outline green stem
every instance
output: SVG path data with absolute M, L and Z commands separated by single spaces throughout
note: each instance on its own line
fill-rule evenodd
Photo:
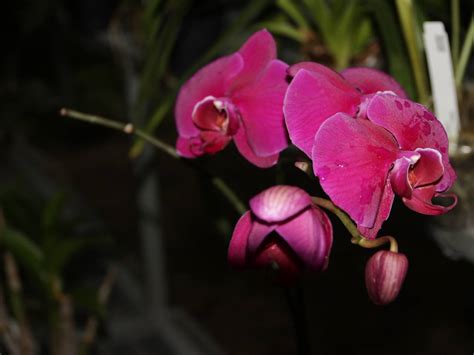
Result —
M 323 198 L 317 197 L 312 197 L 313 202 L 317 205 L 335 214 L 340 220 L 352 236 L 351 242 L 365 248 L 376 248 L 386 243 L 390 243 L 390 250 L 393 252 L 398 252 L 398 245 L 394 237 L 388 236 L 379 237 L 375 239 L 371 240 L 366 238 L 358 231 L 357 227 L 346 213 L 339 208 L 331 201 Z
M 398 245 L 396 239 L 391 236 L 384 236 L 372 240 L 366 239 L 361 239 L 357 240 L 353 239 L 352 242 L 353 243 L 365 248 L 376 248 L 381 246 L 387 243 L 390 243 L 390 251 L 395 252 L 393 253 L 398 253 Z
M 454 72 L 456 72 L 458 63 L 459 56 L 460 34 L 460 19 L 459 0 L 451 0 L 451 10 L 452 32 L 451 38 L 452 46 L 452 60 L 454 68 Z
M 212 183 L 222 194 L 236 210 L 239 214 L 243 214 L 246 210 L 245 206 L 231 188 L 220 178 L 211 174 L 200 166 L 191 162 L 190 160 L 184 159 L 176 152 L 175 148 L 154 137 L 142 130 L 135 127 L 130 123 L 123 123 L 102 117 L 88 114 L 73 110 L 63 108 L 59 111 L 61 115 L 82 121 L 107 127 L 118 130 L 130 135 L 134 135 L 140 138 L 172 157 L 185 162 L 196 170 L 210 177 Z
M 462 82 L 467 64 L 472 48 L 474 40 L 474 15 L 471 19 L 467 34 L 465 38 L 464 42 L 458 63 L 456 68 L 455 75 L 455 80 L 457 88 L 461 87 Z
M 317 205 L 325 209 L 330 211 L 336 215 L 340 220 L 355 240 L 365 239 L 365 237 L 358 231 L 357 227 L 346 213 L 339 208 L 331 201 L 323 198 L 317 197 L 312 197 L 313 202 Z

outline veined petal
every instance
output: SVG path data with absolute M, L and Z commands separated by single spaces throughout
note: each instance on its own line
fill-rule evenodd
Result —
M 416 212 L 427 215 L 438 215 L 443 214 L 449 211 L 455 207 L 457 203 L 457 196 L 454 194 L 442 194 L 436 192 L 436 186 L 432 185 L 426 185 L 428 186 L 421 187 L 414 189 L 413 193 L 411 198 L 403 198 L 404 203 L 407 207 Z M 448 206 L 434 205 L 431 200 L 435 197 L 443 197 L 452 199 L 454 201 Z
M 401 98 L 408 98 L 402 87 L 394 78 L 387 74 L 376 69 L 363 67 L 358 67 L 354 68 L 348 68 L 341 72 L 341 75 L 352 85 L 360 89 L 363 94 L 368 94 L 375 93 L 379 91 L 391 91 Z
M 314 141 L 314 137 L 323 122 L 336 113 L 341 112 L 354 116 L 357 110 L 357 106 L 360 102 L 360 96 L 357 90 L 341 79 L 315 72 L 311 72 L 305 69 L 301 69 L 296 74 L 289 86 L 285 97 L 283 110 L 290 138 L 293 143 L 310 157 Z
M 234 52 L 234 54 L 220 58 L 214 61 L 197 71 L 181 88 L 178 95 L 175 108 L 175 115 L 178 134 L 184 138 L 190 138 L 198 135 L 199 131 L 192 119 L 192 113 L 196 104 L 207 96 L 224 97 L 232 81 L 235 77 L 243 68 L 243 60 L 240 54 Z
M 277 226 L 276 231 L 288 244 L 301 259 L 309 270 L 314 271 L 321 271 L 327 268 L 329 259 L 329 255 L 332 245 L 333 238 L 332 231 L 332 225 L 327 215 L 318 208 L 313 207 L 306 210 L 302 213 Z
M 238 53 L 242 56 L 244 65 L 242 70 L 236 79 L 232 84 L 232 90 L 235 90 L 257 79 L 265 69 L 270 62 L 276 58 L 277 53 L 275 41 L 270 33 L 265 28 L 253 34 L 242 46 L 239 50 Z
M 249 202 L 251 210 L 257 218 L 268 223 L 281 222 L 295 215 L 312 204 L 311 197 L 303 190 L 297 187 L 284 185 L 277 185 L 267 189 L 255 196 Z
M 258 80 L 251 82 L 247 85 L 232 93 L 232 101 L 238 107 L 245 130 L 249 144 L 252 149 L 257 156 L 266 156 L 273 155 L 278 153 L 287 147 L 288 141 L 283 114 L 283 101 L 288 85 L 286 81 L 286 70 L 288 65 L 278 60 L 273 60 L 269 64 Z
M 241 216 L 234 229 L 232 237 L 229 245 L 228 254 L 228 260 L 230 264 L 236 267 L 245 267 L 247 262 L 247 253 L 248 237 L 250 233 L 252 226 L 252 220 L 250 211 L 248 211 L 243 215 Z
M 400 149 L 412 151 L 418 148 L 431 148 L 439 151 L 442 155 L 445 172 L 442 179 L 437 185 L 436 191 L 444 191 L 450 187 L 454 183 L 456 176 L 449 163 L 448 149 L 449 145 L 447 134 L 442 125 L 434 115 L 421 105 L 399 97 L 385 93 L 375 95 L 368 104 L 367 109 L 367 117 L 373 122 L 385 128 L 394 135 L 399 145 Z
M 347 212 L 359 226 L 371 228 L 374 226 L 381 201 L 389 170 L 397 157 L 398 149 L 396 141 L 390 133 L 367 120 L 353 118 L 339 112 L 323 123 L 315 138 L 313 153 L 313 166 L 314 172 L 320 179 L 321 186 L 335 204 Z
M 279 154 L 264 157 L 260 157 L 256 155 L 251 148 L 248 142 L 245 130 L 245 127 L 241 127 L 233 137 L 236 146 L 241 155 L 245 158 L 250 162 L 258 167 L 263 168 L 268 168 L 274 165 L 278 162 Z
M 250 254 L 254 256 L 257 251 L 262 245 L 267 236 L 275 229 L 275 225 L 263 223 L 253 218 L 252 227 L 249 234 L 248 241 L 247 249 Z

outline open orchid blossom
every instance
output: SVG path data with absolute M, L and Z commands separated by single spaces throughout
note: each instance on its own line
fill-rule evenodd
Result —
M 325 213 L 313 204 L 310 196 L 302 189 L 291 186 L 278 185 L 265 190 L 250 200 L 250 209 L 240 219 L 235 227 L 228 251 L 228 260 L 234 267 L 257 267 L 276 266 L 279 271 L 280 278 L 285 281 L 290 281 L 305 269 L 312 271 L 321 271 L 326 269 L 333 239 L 331 222 Z
M 316 135 L 312 152 L 314 173 L 320 178 L 321 186 L 335 204 L 347 212 L 357 224 L 359 231 L 369 239 L 375 238 L 383 222 L 388 218 L 395 194 L 400 196 L 407 207 L 422 214 L 437 215 L 447 212 L 455 206 L 457 200 L 454 195 L 442 194 L 454 184 L 456 176 L 449 162 L 448 149 L 448 139 L 442 124 L 423 106 L 397 96 L 392 93 L 378 93 L 366 98 L 356 119 L 345 113 L 337 113 L 323 122 Z M 452 203 L 446 207 L 432 203 L 433 197 L 452 197 Z
M 177 151 L 181 156 L 193 158 L 206 154 L 215 153 L 225 148 L 230 141 L 234 141 L 240 153 L 250 162 L 260 167 L 268 167 L 276 164 L 280 153 L 288 144 L 282 109 L 284 96 L 288 85 L 286 79 L 287 64 L 276 59 L 276 47 L 274 39 L 268 31 L 261 30 L 250 37 L 236 53 L 217 59 L 201 69 L 183 85 L 178 95 L 175 110 L 175 115 L 178 132 Z
M 288 74 L 293 77 L 286 94 L 283 107 L 286 123 L 291 141 L 311 158 L 315 135 L 325 120 L 337 113 L 342 112 L 354 117 L 359 112 L 361 103 L 367 95 L 372 95 L 379 91 L 390 91 L 401 97 L 406 99 L 406 94 L 400 85 L 388 75 L 375 69 L 367 68 L 353 68 L 347 69 L 340 74 L 320 64 L 312 62 L 302 62 L 288 68 Z

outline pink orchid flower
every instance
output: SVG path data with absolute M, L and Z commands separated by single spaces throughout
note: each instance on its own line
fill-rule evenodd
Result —
M 376 69 L 364 68 L 348 68 L 340 74 L 320 64 L 312 62 L 303 62 L 292 66 L 288 70 L 288 74 L 293 77 L 286 94 L 284 102 L 284 111 L 286 123 L 291 141 L 311 158 L 315 134 L 326 119 L 339 112 L 343 112 L 351 116 L 355 116 L 364 97 L 379 91 L 390 91 L 405 99 L 406 95 L 402 88 L 392 77 Z
M 198 71 L 183 85 L 178 95 L 175 110 L 175 114 L 178 133 L 177 150 L 180 155 L 189 158 L 193 158 L 206 154 L 213 154 L 225 148 L 230 141 L 234 141 L 240 153 L 252 163 L 260 167 L 270 167 L 278 161 L 279 153 L 288 145 L 282 110 L 284 96 L 287 88 L 286 73 L 287 65 L 276 58 L 276 46 L 273 37 L 265 30 L 261 30 L 250 37 L 244 45 L 235 53 L 215 60 Z
M 228 259 L 231 265 L 238 267 L 263 267 L 277 265 L 281 281 L 291 281 L 306 268 L 312 271 L 321 271 L 326 269 L 333 238 L 331 222 L 325 213 L 313 204 L 310 196 L 302 189 L 290 186 L 278 185 L 265 190 L 250 200 L 250 210 L 241 217 L 236 226 L 229 246 Z
M 422 214 L 437 215 L 447 212 L 456 205 L 456 196 L 449 194 L 442 194 L 454 184 L 456 176 L 449 162 L 447 134 L 438 119 L 423 106 L 397 96 L 392 93 L 378 93 L 366 98 L 361 106 L 358 118 L 352 117 L 345 113 L 337 113 L 324 121 L 316 134 L 312 152 L 314 173 L 318 176 L 322 187 L 336 205 L 346 211 L 357 224 L 361 233 L 370 239 L 375 238 L 383 222 L 388 218 L 395 194 L 399 195 L 407 207 Z M 432 203 L 433 197 L 453 197 L 452 204 L 446 207 Z

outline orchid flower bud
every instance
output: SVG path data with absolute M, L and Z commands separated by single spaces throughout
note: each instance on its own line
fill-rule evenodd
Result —
M 371 257 L 367 263 L 365 271 L 365 279 L 366 285 L 370 299 L 377 305 L 385 305 L 395 300 L 399 293 L 407 273 L 408 267 L 408 258 L 403 254 L 385 250 L 380 250 Z

